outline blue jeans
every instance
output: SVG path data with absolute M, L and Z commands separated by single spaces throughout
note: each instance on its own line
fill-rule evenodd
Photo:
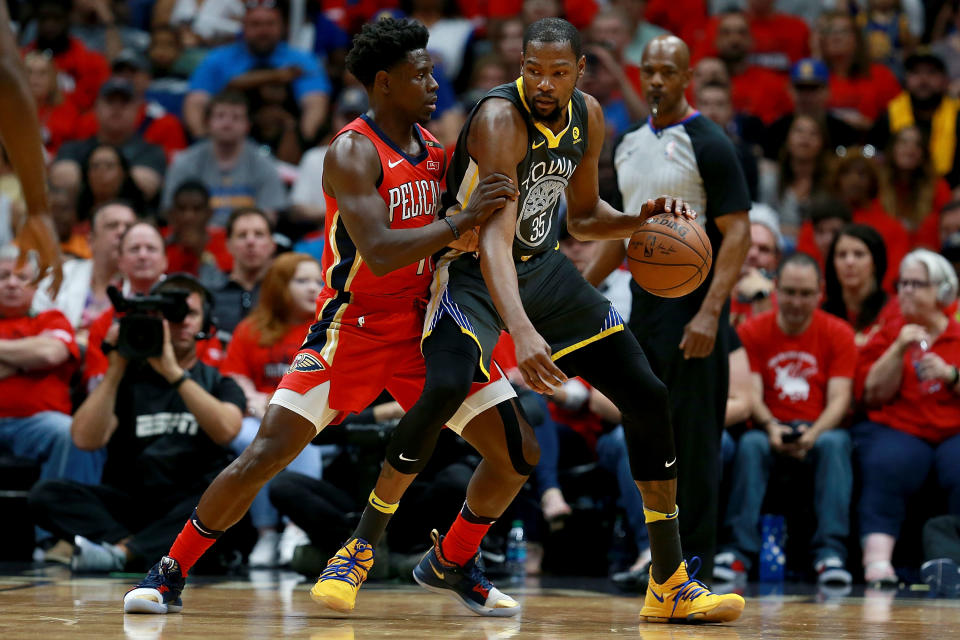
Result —
M 863 485 L 858 509 L 862 536 L 872 533 L 884 533 L 897 538 L 906 513 L 906 501 L 923 486 L 931 470 L 935 469 L 939 486 L 947 491 L 949 512 L 960 515 L 960 435 L 954 436 L 937 445 L 932 444 L 917 437 L 878 423 L 864 422 L 852 428 Z
M 92 452 L 79 450 L 73 443 L 70 432 L 72 417 L 59 412 L 45 411 L 26 417 L 16 417 L 0 418 L 0 449 L 6 449 L 16 456 L 42 462 L 40 480 L 55 479 L 66 479 L 85 484 L 99 484 L 105 456 L 103 449 Z
M 846 560 L 846 539 L 849 533 L 849 513 L 853 481 L 851 455 L 852 447 L 850 436 L 845 429 L 834 429 L 821 434 L 804 461 L 814 467 L 814 509 L 817 525 L 811 544 L 814 562 L 831 556 Z M 747 567 L 760 551 L 762 543 L 759 528 L 761 510 L 774 460 L 767 433 L 761 429 L 745 432 L 739 441 L 733 466 L 731 491 L 724 525 L 728 539 L 725 550 L 734 552 Z
M 620 492 L 620 502 L 626 513 L 627 519 L 634 534 L 634 539 L 639 554 L 648 548 L 650 543 L 646 526 L 641 495 L 630 468 L 628 451 L 623 426 L 618 426 L 613 430 L 601 436 L 597 442 L 597 455 L 599 464 L 606 469 L 615 474 Z
M 257 528 L 274 527 L 280 523 L 280 515 L 269 500 L 269 491 L 270 481 L 257 494 L 249 510 L 253 526 Z M 320 447 L 309 445 L 285 468 L 317 479 L 321 477 L 322 467 Z M 242 424 L 241 431 L 230 444 L 230 448 L 239 455 L 254 439 L 259 431 L 260 419 L 252 417 L 244 417 Z

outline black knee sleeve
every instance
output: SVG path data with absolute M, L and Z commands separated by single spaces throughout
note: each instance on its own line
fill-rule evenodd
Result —
M 507 401 L 496 405 L 499 414 L 504 427 L 508 455 L 514 470 L 522 476 L 530 476 L 535 466 L 526 460 L 523 448 L 523 434 L 520 427 L 517 414 L 523 414 L 519 403 Z
M 469 393 L 479 357 L 479 350 L 470 337 L 462 333 L 452 321 L 443 320 L 435 329 L 424 349 L 426 365 L 426 380 L 421 396 L 400 421 L 388 444 L 386 459 L 397 471 L 406 474 L 416 474 L 424 469 L 433 451 L 441 429 L 448 420 L 454 415 Z
M 633 479 L 640 481 L 657 481 L 677 478 L 677 464 L 673 432 L 671 424 L 669 395 L 666 386 L 653 372 L 646 357 L 636 339 L 629 331 L 624 330 L 613 334 L 566 355 L 557 362 L 566 374 L 580 376 L 611 400 L 621 412 Z

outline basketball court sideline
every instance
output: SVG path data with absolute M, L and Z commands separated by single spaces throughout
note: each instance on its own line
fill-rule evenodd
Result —
M 415 586 L 367 584 L 352 615 L 339 615 L 312 602 L 307 591 L 313 582 L 291 572 L 254 571 L 250 579 L 196 579 L 184 592 L 184 613 L 161 616 L 122 614 L 120 600 L 134 580 L 129 578 L 70 577 L 68 572 L 45 571 L 0 576 L 0 639 L 75 638 L 145 640 L 164 638 L 300 638 L 312 640 L 442 639 L 517 640 L 632 638 L 647 640 L 717 639 L 724 640 L 778 639 L 833 639 L 954 638 L 960 625 L 960 600 L 932 599 L 927 593 L 906 590 L 881 592 L 854 590 L 850 596 L 829 598 L 807 585 L 786 585 L 786 590 L 770 585 L 751 585 L 746 588 L 747 607 L 741 619 L 729 625 L 661 625 L 636 623 L 641 599 L 585 590 L 585 580 L 551 581 L 552 587 L 541 587 L 536 578 L 508 591 L 522 601 L 525 609 L 517 620 L 474 617 L 451 599 L 425 592 Z

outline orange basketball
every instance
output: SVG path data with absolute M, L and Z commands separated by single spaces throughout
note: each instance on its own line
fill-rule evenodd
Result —
M 710 241 L 703 227 L 694 221 L 668 213 L 661 213 L 647 219 L 631 237 L 627 250 L 629 268 L 636 282 L 645 290 L 660 297 L 671 298 L 682 297 L 697 289 L 705 280 L 712 264 L 712 250 Z

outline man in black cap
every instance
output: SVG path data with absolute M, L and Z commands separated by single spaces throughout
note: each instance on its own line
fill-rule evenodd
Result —
M 795 63 L 791 68 L 789 92 L 794 105 L 794 111 L 780 118 L 769 126 L 764 142 L 764 157 L 776 160 L 786 141 L 787 135 L 794 118 L 801 115 L 812 117 L 823 125 L 829 138 L 826 142 L 830 148 L 838 146 L 851 146 L 859 143 L 861 139 L 860 132 L 829 112 L 827 107 L 830 97 L 828 68 L 823 61 L 813 58 L 805 58 Z
M 87 139 L 63 144 L 51 169 L 51 181 L 56 187 L 78 189 L 80 184 L 80 163 L 99 144 L 110 144 L 118 147 L 131 166 L 132 178 L 148 200 L 154 197 L 161 185 L 166 165 L 166 159 L 163 148 L 146 142 L 137 130 L 138 119 L 141 103 L 137 98 L 133 84 L 126 79 L 114 75 L 101 87 L 95 107 L 98 128 L 95 135 Z
M 885 113 L 878 117 L 871 133 L 871 142 L 879 148 L 887 148 L 891 135 L 911 125 L 918 127 L 929 141 L 930 154 L 935 171 L 946 179 L 953 190 L 960 186 L 960 148 L 957 143 L 957 133 L 960 128 L 960 100 L 948 95 L 949 79 L 943 59 L 926 48 L 921 48 L 905 60 L 905 90 L 890 102 Z

